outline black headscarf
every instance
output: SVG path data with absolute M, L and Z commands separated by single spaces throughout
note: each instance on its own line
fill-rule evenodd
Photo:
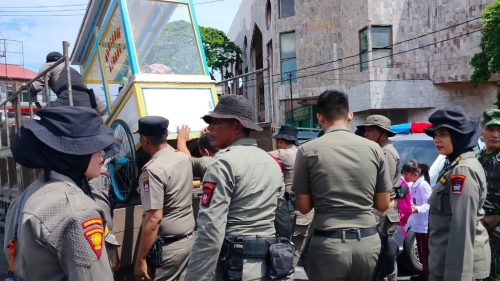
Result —
M 90 188 L 85 174 L 93 154 L 87 155 L 71 155 L 54 150 L 37 139 L 33 133 L 21 126 L 19 133 L 16 135 L 11 147 L 12 154 L 18 163 L 29 168 L 44 169 L 45 175 L 45 179 L 48 180 L 49 171 L 55 171 L 68 177 L 74 181 L 87 195 L 91 196 Z
M 451 139 L 453 147 L 453 152 L 449 155 L 446 156 L 450 162 L 455 160 L 459 156 L 463 153 L 470 151 L 472 151 L 477 144 L 478 140 L 480 136 L 480 132 L 479 128 L 467 134 L 460 133 L 451 129 L 448 129 Z

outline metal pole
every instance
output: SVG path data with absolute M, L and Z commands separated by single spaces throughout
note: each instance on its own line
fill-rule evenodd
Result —
M 69 102 L 69 106 L 73 106 L 73 97 L 71 81 L 71 71 L 70 73 L 71 68 L 69 62 L 69 55 L 68 50 L 69 44 L 67 41 L 63 41 L 63 53 L 65 61 L 65 66 L 67 74 L 67 83 L 68 83 L 67 87 Z
M 17 133 L 22 124 L 21 109 L 21 105 L 19 95 L 16 95 L 15 102 L 15 119 L 16 131 Z M 17 83 L 15 80 L 14 85 L 14 89 L 17 89 Z
M 289 80 L 290 96 L 290 108 L 291 122 L 294 123 L 293 108 L 293 99 L 292 82 L 292 74 L 290 71 L 288 75 L 289 76 Z
M 29 104 L 29 112 L 30 118 L 33 118 L 33 108 L 32 97 L 33 97 L 30 92 L 28 92 Z
M 46 100 L 46 107 L 50 107 L 50 103 L 51 103 L 50 99 L 50 95 L 48 81 L 48 76 L 49 75 L 45 74 L 44 79 L 44 89 Z
M 9 135 L 10 135 L 8 123 L 8 119 L 7 114 L 8 114 L 7 109 L 7 104 L 4 104 L 4 109 L 3 107 L 5 120 L 6 137 L 6 144 L 8 148 L 10 145 L 10 139 Z

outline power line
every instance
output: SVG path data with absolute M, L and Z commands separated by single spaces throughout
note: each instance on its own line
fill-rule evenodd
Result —
M 12 10 L 0 10 L 0 12 L 5 13 L 25 13 L 23 12 L 29 13 L 33 12 L 38 13 L 53 12 L 57 12 L 76 11 L 84 11 L 87 9 L 83 9 L 80 8 L 76 9 L 59 9 L 41 10 L 16 10 L 18 11 Z
M 52 14 L 54 15 L 48 14 L 19 14 L 13 15 L 5 14 L 1 14 L 1 16 L 16 17 L 57 17 L 76 16 L 82 16 L 85 14 Z
M 204 2 L 194 3 L 194 5 L 198 5 L 207 4 L 218 2 L 222 2 L 225 0 L 215 0 L 211 1 L 208 1 Z
M 365 63 L 372 62 L 374 61 L 393 57 L 393 56 L 402 54 L 410 52 L 416 50 L 424 48 L 437 44 L 452 40 L 478 32 L 482 31 L 484 29 L 482 28 L 463 34 L 438 41 L 428 44 L 402 51 L 389 55 L 369 60 L 362 62 Z M 329 72 L 346 68 L 359 65 L 362 63 L 358 62 L 353 64 L 346 66 L 341 67 L 323 71 L 309 74 L 301 76 L 297 76 L 296 79 L 306 78 L 312 76 L 321 74 Z M 280 80 L 272 83 L 280 83 L 284 81 L 289 81 L 287 80 Z
M 434 34 L 438 33 L 442 31 L 454 28 L 468 23 L 480 19 L 480 17 L 476 17 L 459 23 L 454 25 L 453 25 L 437 30 L 411 38 L 383 47 L 384 48 L 388 48 L 392 47 L 415 40 Z M 309 66 L 298 69 L 294 71 L 297 72 L 304 70 L 321 66 L 331 63 L 339 62 L 340 61 L 358 57 L 361 53 L 357 53 L 357 54 L 334 60 L 328 61 L 314 65 Z M 280 73 L 277 73 L 272 75 L 274 77 L 283 75 Z M 366 54 L 374 52 L 374 50 L 367 51 L 362 54 Z
M 33 6 L 0 6 L 0 9 L 8 8 L 9 9 L 16 9 L 35 8 L 51 8 L 66 7 L 85 6 L 87 6 L 87 4 L 72 4 L 68 5 L 51 5 Z

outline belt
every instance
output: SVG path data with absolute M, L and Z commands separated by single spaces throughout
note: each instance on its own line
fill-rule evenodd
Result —
M 372 228 L 350 229 L 341 229 L 325 230 L 321 230 L 315 229 L 314 231 L 314 235 L 331 238 L 340 239 L 359 239 L 377 234 L 379 232 L 378 231 L 376 227 L 370 227 Z
M 72 85 L 72 90 L 74 90 L 84 92 L 88 92 L 89 89 L 87 87 L 83 87 L 76 85 Z M 59 96 L 62 92 L 67 90 L 68 89 L 68 85 L 64 85 L 56 91 L 56 95 Z
M 186 235 L 178 236 L 171 237 L 159 236 L 159 239 L 161 239 L 163 243 L 163 245 L 170 244 L 179 241 L 183 239 L 186 239 L 192 236 L 193 234 L 193 232 L 190 233 Z

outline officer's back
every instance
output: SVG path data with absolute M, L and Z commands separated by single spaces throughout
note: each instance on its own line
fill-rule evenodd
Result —
M 227 216 L 227 220 L 226 233 L 232 234 L 249 235 L 273 235 L 275 232 L 274 222 L 275 212 L 279 192 L 282 188 L 281 172 L 279 167 L 276 162 L 264 151 L 256 146 L 255 140 L 250 139 L 241 139 L 230 147 L 220 151 L 214 157 L 214 163 L 223 163 L 228 166 L 230 172 L 233 173 L 235 182 L 231 183 L 232 189 L 231 202 Z M 209 173 L 209 177 L 205 177 L 207 180 L 211 178 Z
M 372 212 L 374 195 L 376 191 L 375 187 L 383 181 L 384 174 L 380 172 L 380 159 L 383 155 L 377 144 L 351 133 L 345 129 L 333 126 L 322 137 L 303 144 L 299 151 L 306 158 L 309 165 L 309 171 L 316 171 L 310 174 L 309 182 L 301 184 L 301 179 L 308 180 L 304 177 L 299 177 L 295 179 L 297 186 L 301 185 L 313 187 L 315 191 L 311 193 L 315 211 L 314 227 L 318 229 L 350 227 L 369 227 L 375 225 L 376 221 Z
M 374 278 L 381 242 L 377 232 L 376 223 L 372 207 L 383 211 L 387 209 L 389 202 L 389 188 L 391 187 L 382 150 L 376 143 L 364 139 L 349 132 L 347 126 L 352 118 L 352 114 L 349 110 L 348 96 L 343 93 L 335 91 L 326 91 L 318 97 L 318 120 L 325 132 L 323 136 L 301 146 L 297 152 L 292 190 L 296 193 L 297 207 L 303 213 L 308 213 L 314 206 L 315 214 L 313 221 L 313 235 L 305 246 L 306 265 L 309 278 L 316 281 L 340 280 L 361 281 L 370 280 Z M 335 270 L 331 270 L 330 266 L 335 266 Z

